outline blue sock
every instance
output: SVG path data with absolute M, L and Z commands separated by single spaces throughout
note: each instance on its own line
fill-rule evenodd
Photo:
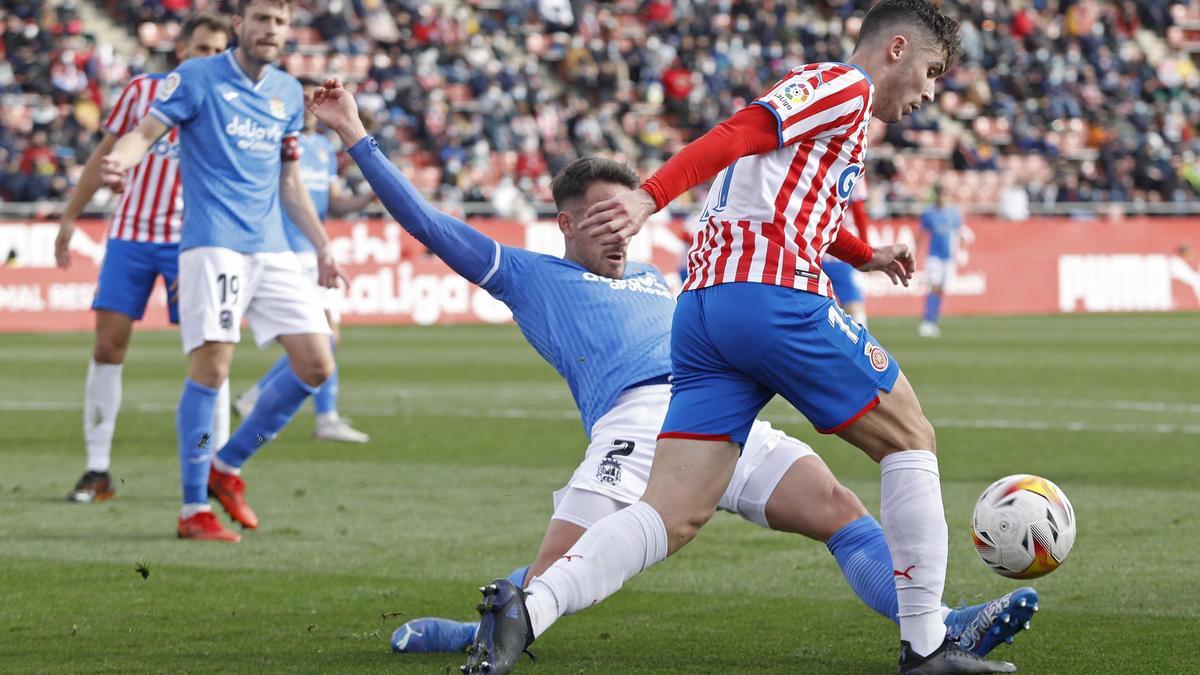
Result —
M 269 381 L 283 372 L 287 369 L 290 369 L 290 360 L 285 352 L 260 379 L 257 384 L 260 391 L 265 390 Z
M 510 581 L 519 588 L 523 588 L 527 574 L 529 570 L 529 566 L 527 565 L 510 573 L 507 578 Z
M 294 415 L 307 397 L 316 390 L 303 382 L 290 367 L 279 375 L 270 379 L 261 393 L 253 411 L 240 425 L 217 455 L 221 461 L 231 466 L 240 468 L 262 445 L 273 439 Z
M 893 575 L 892 561 L 885 537 L 881 527 L 874 517 L 866 515 L 848 524 L 836 532 L 826 544 L 837 561 L 845 578 L 858 596 L 865 604 L 888 619 L 898 623 L 898 602 Z
M 317 389 L 313 396 L 315 412 L 319 415 L 337 411 L 338 386 L 338 371 L 336 368 L 331 376 Z
M 336 413 L 339 388 L 338 370 L 335 364 L 335 369 L 331 376 L 321 385 L 313 396 L 315 412 L 319 415 L 332 412 Z M 336 342 L 331 334 L 329 340 L 331 353 L 336 352 Z
M 204 386 L 186 378 L 177 411 L 177 431 L 183 500 L 184 504 L 208 504 L 207 487 L 212 450 L 210 443 L 213 416 L 218 390 Z
M 926 302 L 924 316 L 924 320 L 931 323 L 937 323 L 940 316 L 942 297 L 940 294 L 936 294 L 930 293 L 926 298 Z

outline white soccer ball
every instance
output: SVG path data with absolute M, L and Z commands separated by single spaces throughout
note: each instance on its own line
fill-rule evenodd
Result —
M 1076 537 L 1076 522 L 1072 505 L 1060 488 L 1047 479 L 1032 475 L 1018 474 L 999 479 L 986 488 L 973 509 L 972 538 L 979 557 L 994 571 L 1009 578 L 1028 579 L 1043 576 L 1059 567 L 1070 552 Z

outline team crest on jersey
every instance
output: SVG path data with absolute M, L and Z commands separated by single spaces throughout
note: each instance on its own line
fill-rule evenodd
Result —
M 879 372 L 885 372 L 889 366 L 890 360 L 886 351 L 876 345 L 868 343 L 865 350 L 869 358 L 872 368 Z
M 168 101 L 180 84 L 181 78 L 177 72 L 172 72 L 167 77 L 159 89 L 156 97 L 158 101 Z
M 596 477 L 599 482 L 611 485 L 616 485 L 621 481 L 622 468 L 620 462 L 611 457 L 605 457 L 600 463 L 597 469 Z
M 279 99 L 273 98 L 269 100 L 270 114 L 277 119 L 286 119 L 286 108 L 284 102 Z
M 776 92 L 772 97 L 779 106 L 785 111 L 790 112 L 797 109 L 807 103 L 810 99 L 813 93 L 811 87 L 805 82 L 792 82 L 784 87 L 782 90 Z

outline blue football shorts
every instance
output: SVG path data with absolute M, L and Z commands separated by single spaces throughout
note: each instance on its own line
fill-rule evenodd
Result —
M 179 322 L 176 293 L 169 290 L 177 279 L 179 244 L 167 244 L 108 239 L 92 308 L 120 312 L 138 321 L 142 318 L 157 277 L 161 275 L 168 290 L 168 318 L 173 325 Z
M 850 303 L 864 301 L 864 295 L 859 283 L 857 270 L 851 264 L 838 260 L 825 260 L 822 265 L 822 269 L 831 281 L 837 299 L 843 306 Z
M 900 371 L 899 365 L 865 328 L 852 321 L 832 299 L 785 287 L 754 283 L 728 283 L 682 293 L 676 307 L 672 332 L 672 396 L 660 437 L 732 441 L 743 445 L 757 414 L 775 394 L 782 396 L 823 433 L 840 432 L 879 403 L 879 391 L 891 391 Z

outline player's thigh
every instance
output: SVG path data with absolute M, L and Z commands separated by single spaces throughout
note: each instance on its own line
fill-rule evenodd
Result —
M 837 433 L 864 415 L 879 402 L 880 393 L 892 390 L 899 373 L 899 366 L 867 329 L 850 319 L 833 300 L 808 293 L 798 293 L 794 303 L 774 306 L 767 318 L 777 339 L 761 353 L 751 368 L 758 379 L 785 398 L 822 433 Z
M 98 280 L 96 292 L 92 305 L 93 310 L 106 310 L 123 314 L 136 321 L 142 318 L 158 273 L 153 244 L 114 239 L 108 241 Z
M 681 438 L 659 438 L 647 488 L 641 500 L 653 507 L 664 521 L 668 534 L 668 550 L 671 554 L 688 542 L 713 514 L 732 477 L 740 450 L 739 445 L 729 441 L 710 441 Z
M 671 401 L 658 438 L 744 443 L 757 414 L 773 394 L 731 361 L 721 342 L 736 343 L 737 325 L 746 319 L 733 304 L 726 302 L 726 286 L 747 286 L 751 284 L 728 284 L 682 293 L 674 314 L 671 341 L 672 378 Z M 751 342 L 744 347 L 752 351 L 757 346 Z
M 236 344 L 240 339 L 240 325 L 256 283 L 256 271 L 249 256 L 230 249 L 219 247 L 198 247 L 185 250 L 179 254 L 178 285 L 180 332 L 185 353 L 189 353 L 208 342 Z
M 789 467 L 767 499 L 765 514 L 770 527 L 775 530 L 794 533 L 824 542 L 846 525 L 867 514 L 867 510 L 855 494 L 839 482 L 819 456 L 812 454 L 798 459 Z
M 322 308 L 314 299 L 319 288 L 305 276 L 295 255 L 291 252 L 254 254 L 253 258 L 259 270 L 259 278 L 245 316 L 260 348 L 281 336 L 318 335 L 323 337 L 325 347 L 314 352 L 306 352 L 305 356 L 320 357 L 321 367 L 326 368 L 331 360 L 328 347 L 329 323 Z
M 877 462 L 890 453 L 908 450 L 926 450 L 936 453 L 936 439 L 934 429 L 924 414 L 914 390 L 904 374 L 900 373 L 892 390 L 881 395 L 879 404 L 854 422 L 838 432 L 840 437 L 861 449 Z

